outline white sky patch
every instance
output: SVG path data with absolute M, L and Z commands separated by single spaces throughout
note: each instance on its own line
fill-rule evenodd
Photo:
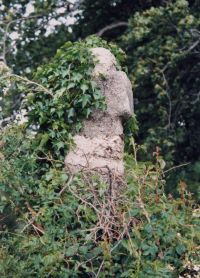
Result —
M 67 25 L 73 25 L 76 21 L 75 17 L 73 15 L 67 18 Z
M 71 14 L 71 15 L 67 17 L 62 17 L 62 16 L 58 19 L 60 20 L 52 19 L 49 21 L 49 26 L 48 24 L 47 29 L 45 35 L 46 36 L 47 36 L 53 32 L 55 30 L 56 26 L 58 26 L 62 24 L 65 24 L 67 26 L 74 24 L 76 21 L 75 16 L 74 18 L 74 14 Z M 62 10 L 66 10 L 64 8 L 60 8 L 59 11 L 62 9 Z
M 28 3 L 26 7 L 26 11 L 24 15 L 26 17 L 30 15 L 30 14 L 34 12 L 34 7 L 32 3 L 30 3 L 32 2 Z
M 49 21 L 49 25 L 47 27 L 45 35 L 46 37 L 50 34 L 52 33 L 56 26 L 60 25 L 60 22 L 58 20 L 52 19 Z
M 58 13 L 64 13 L 65 12 L 65 8 L 63 7 L 59 8 L 57 10 Z
M 13 40 L 15 40 L 19 38 L 19 33 L 15 31 L 13 32 L 8 36 Z
M 4 11 L 5 7 L 5 5 L 1 4 L 0 6 L 0 10 L 3 11 Z
M 59 26 L 63 24 L 66 26 L 68 26 L 68 31 L 71 32 L 72 32 L 72 28 L 69 26 L 72 25 L 76 22 L 75 14 L 79 12 L 78 10 L 70 13 L 71 14 L 68 14 L 65 7 L 61 7 L 56 9 L 56 14 L 63 14 L 63 16 L 60 16 L 57 20 L 52 18 L 48 23 L 48 26 L 46 26 L 46 31 L 45 35 L 46 37 L 53 33 L 57 26 Z M 34 6 L 34 1 L 30 1 L 26 6 L 26 10 L 24 14 L 23 13 L 23 17 L 28 17 L 35 11 Z M 20 35 L 18 31 L 14 31 L 9 34 L 9 36 L 12 41 L 11 43 L 14 48 L 14 52 L 18 51 L 15 48 L 16 41 L 19 39 Z M 10 10 L 16 10 L 20 8 L 20 5 L 17 4 L 13 6 L 14 7 Z M 76 2 L 76 0 L 72 0 L 70 1 L 72 4 Z M 39 30 L 34 34 L 39 35 L 40 31 Z M 40 23 L 40 20 L 43 21 L 40 19 L 36 19 L 38 20 L 38 23 Z M 3 9 L 4 7 L 5 6 L 1 7 Z
M 49 22 L 50 27 L 52 27 L 52 28 L 58 25 L 59 25 L 59 21 L 55 19 L 51 19 Z

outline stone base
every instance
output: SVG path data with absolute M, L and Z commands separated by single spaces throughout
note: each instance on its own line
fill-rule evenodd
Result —
M 74 149 L 69 152 L 65 159 L 65 165 L 67 170 L 72 173 L 76 173 L 82 171 L 89 172 L 87 171 L 93 172 L 93 171 L 98 173 L 102 176 L 106 176 L 106 180 L 110 178 L 109 175 L 118 177 L 122 177 L 124 174 L 123 156 L 124 142 L 120 136 L 115 136 L 111 137 L 103 136 L 95 138 L 89 138 L 79 135 L 75 135 L 74 139 L 76 146 Z

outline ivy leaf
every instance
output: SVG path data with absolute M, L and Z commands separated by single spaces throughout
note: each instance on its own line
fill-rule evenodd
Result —
M 58 150 L 61 150 L 59 149 L 64 148 L 65 145 L 64 142 L 61 141 L 55 144 L 56 145 Z
M 68 118 L 72 118 L 75 114 L 75 112 L 74 108 L 70 108 L 68 112 Z
M 96 90 L 94 94 L 93 95 L 94 99 L 97 100 L 98 100 L 102 98 L 101 91 L 100 90 Z
M 62 117 L 64 113 L 64 111 L 63 110 L 59 110 L 58 112 L 57 110 L 57 114 L 59 118 L 63 118 Z
M 81 99 L 82 101 L 82 108 L 84 108 L 90 100 L 91 98 L 91 96 L 87 94 L 83 95 Z
M 80 82 L 81 78 L 82 80 L 83 75 L 79 73 L 74 73 L 76 74 L 73 74 L 72 80 L 76 82 Z
M 68 90 L 75 87 L 77 85 L 75 83 L 71 82 L 70 82 L 67 87 Z
M 86 113 L 86 118 L 88 118 L 92 111 L 90 108 L 87 108 Z
M 61 74 L 63 78 L 69 75 L 70 71 L 69 69 L 65 69 L 67 70 L 63 70 Z
M 89 86 L 85 84 L 82 84 L 81 86 L 81 90 L 82 90 L 84 94 L 85 92 L 85 91 L 89 89 Z
M 91 85 L 93 92 L 94 92 L 97 86 L 96 82 L 92 81 L 91 82 L 90 81 Z
M 66 92 L 66 88 L 64 87 L 62 88 L 56 92 L 57 93 L 53 96 L 56 98 L 61 98 L 59 97 L 63 96 L 63 93 Z
M 50 113 L 53 114 L 56 110 L 54 107 L 50 109 Z

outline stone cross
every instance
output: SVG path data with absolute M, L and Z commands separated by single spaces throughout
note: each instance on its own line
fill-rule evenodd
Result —
M 100 177 L 102 177 L 104 181 L 108 182 L 111 176 L 114 180 L 116 184 L 120 184 L 120 180 L 123 180 L 124 170 L 123 159 L 124 147 L 122 122 L 132 116 L 133 112 L 133 99 L 131 85 L 126 73 L 117 70 L 116 65 L 116 59 L 110 51 L 101 47 L 91 49 L 92 53 L 97 61 L 96 65 L 93 72 L 93 79 L 97 84 L 105 98 L 107 106 L 106 112 L 96 110 L 95 109 L 89 119 L 85 120 L 83 129 L 81 133 L 74 136 L 75 148 L 68 153 L 65 159 L 65 166 L 67 170 L 74 174 L 81 171 L 92 174 L 93 173 L 98 173 Z

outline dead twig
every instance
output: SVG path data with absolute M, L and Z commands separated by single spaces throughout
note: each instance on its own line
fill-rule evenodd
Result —
M 170 169 L 163 171 L 163 174 L 167 173 L 175 169 L 186 166 L 192 163 L 190 162 L 186 163 L 185 163 L 171 167 Z
M 102 268 L 104 264 L 104 259 L 101 264 L 95 277 L 98 278 Z
M 60 197 L 64 191 L 65 191 L 68 186 L 69 188 L 69 186 L 71 183 L 73 179 L 73 175 L 71 176 L 70 177 L 68 181 L 65 185 L 60 191 L 58 194 Z
M 34 85 L 40 88 L 40 89 L 53 97 L 52 91 L 51 93 L 47 88 L 46 88 L 42 85 L 36 82 L 30 80 L 24 77 L 14 74 L 9 74 L 9 77 L 13 77 L 17 79 L 25 82 L 26 83 L 31 84 L 29 85 Z

